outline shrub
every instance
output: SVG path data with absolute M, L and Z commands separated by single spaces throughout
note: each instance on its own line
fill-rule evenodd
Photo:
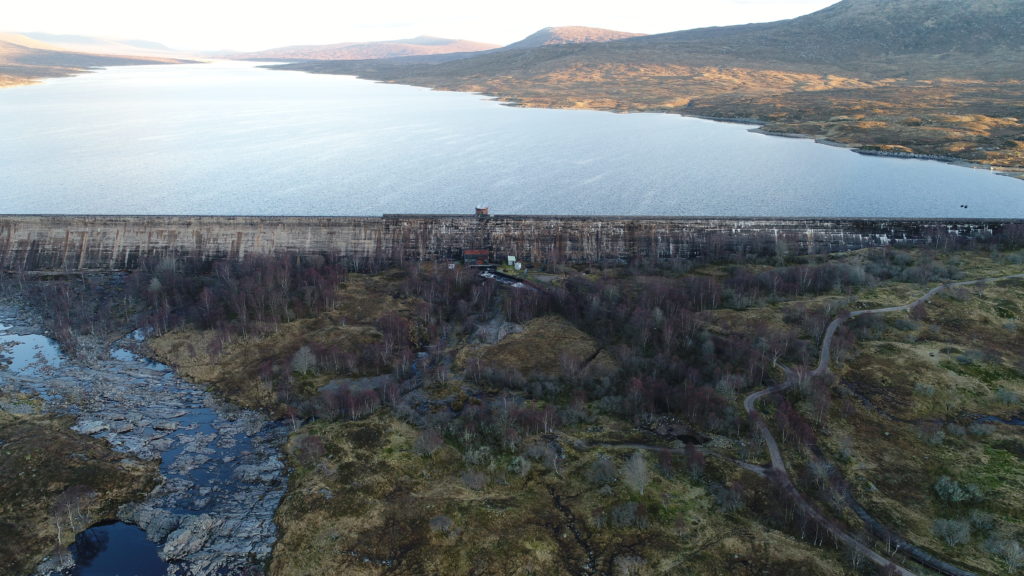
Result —
M 623 467 L 623 480 L 628 487 L 642 496 L 646 487 L 650 480 L 650 474 L 645 457 L 642 451 L 636 450 Z
M 1024 566 L 1024 549 L 1018 541 L 1001 538 L 991 537 L 984 542 L 983 547 L 988 553 L 1005 561 L 1011 573 L 1018 573 Z
M 944 502 L 955 504 L 980 501 L 984 498 L 981 490 L 976 484 L 962 484 L 947 476 L 941 476 L 934 486 L 934 489 L 939 499 Z
M 968 433 L 974 436 L 983 437 L 990 436 L 994 432 L 995 428 L 993 425 L 981 422 L 973 422 L 968 428 Z
M 640 504 L 634 501 L 630 501 L 617 505 L 610 510 L 610 522 L 614 527 L 623 528 L 634 527 L 643 530 L 649 525 L 647 512 Z
M 487 474 L 481 471 L 473 470 L 465 472 L 462 476 L 462 480 L 466 487 L 475 491 L 482 491 L 487 487 L 489 480 Z
M 1003 548 L 1002 555 L 1008 566 L 1013 572 L 1021 571 L 1019 570 L 1024 567 L 1024 547 L 1021 546 L 1019 542 L 1012 541 L 1005 544 Z
M 616 468 L 609 458 L 604 455 L 600 455 L 591 465 L 588 470 L 586 476 L 588 482 L 598 487 L 615 483 L 617 479 Z
M 995 526 L 995 519 L 992 514 L 979 510 L 972 510 L 969 515 L 969 520 L 972 527 L 979 532 L 990 532 Z
M 944 430 L 937 426 L 924 426 L 921 431 L 921 436 L 924 441 L 930 445 L 935 446 L 941 445 L 944 441 L 946 436 Z
M 914 389 L 914 394 L 917 395 L 928 398 L 934 397 L 936 391 L 934 386 L 929 384 L 919 382 L 915 384 Z
M 1000 388 L 996 393 L 996 398 L 1000 403 L 1013 406 L 1020 403 L 1020 398 L 1014 391 L 1004 388 Z
M 317 358 L 308 345 L 302 345 L 295 353 L 292 358 L 291 363 L 292 371 L 301 374 L 305 374 L 311 372 L 315 372 L 317 368 Z
M 451 532 L 454 526 L 452 519 L 443 515 L 430 518 L 429 525 L 432 532 L 439 532 L 443 534 L 447 534 Z
M 958 546 L 967 542 L 970 540 L 970 524 L 964 520 L 941 519 L 936 519 L 933 525 L 933 530 L 936 536 L 950 546 Z
M 443 439 L 439 433 L 432 429 L 425 429 L 418 432 L 413 444 L 413 450 L 417 453 L 426 456 L 430 456 L 440 448 L 444 443 Z
M 511 473 L 516 474 L 522 477 L 526 477 L 532 468 L 532 465 L 530 461 L 522 456 L 517 456 L 508 464 L 508 471 Z
M 946 432 L 951 435 L 955 437 L 962 438 L 966 433 L 965 427 L 955 423 L 948 423 L 946 426 Z
M 645 562 L 642 558 L 635 556 L 617 556 L 614 561 L 613 575 L 618 576 L 636 576 L 642 574 Z

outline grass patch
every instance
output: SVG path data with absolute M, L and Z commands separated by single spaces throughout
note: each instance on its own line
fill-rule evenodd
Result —
M 516 372 L 526 377 L 555 379 L 569 371 L 584 370 L 590 362 L 598 357 L 599 348 L 595 340 L 559 316 L 554 315 L 537 318 L 526 323 L 523 332 L 509 335 L 498 344 L 467 347 L 458 356 L 456 364 L 463 367 L 475 359 L 490 368 L 505 372 Z M 614 368 L 609 359 L 605 359 L 606 371 Z
M 139 461 L 113 451 L 106 442 L 70 431 L 73 418 L 47 415 L 16 416 L 0 411 L 0 572 L 7 574 L 31 573 L 43 556 L 59 552 L 55 512 L 60 512 L 61 534 L 60 543 L 66 546 L 74 539 L 74 534 L 103 519 L 113 519 L 120 504 L 143 498 L 156 484 L 158 463 Z M 62 499 L 71 504 L 73 511 L 69 519 L 67 507 L 57 503 Z
M 1024 375 L 1015 369 L 1004 365 L 988 363 L 964 362 L 949 360 L 944 360 L 939 363 L 943 368 L 960 375 L 976 379 L 987 384 L 992 384 L 1003 381 L 1015 381 L 1024 380 Z

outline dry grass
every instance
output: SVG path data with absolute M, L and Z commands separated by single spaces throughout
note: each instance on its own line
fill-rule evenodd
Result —
M 619 481 L 606 489 L 586 482 L 587 469 L 602 454 L 621 467 L 632 450 L 611 448 L 579 449 L 564 438 L 565 457 L 556 473 L 535 461 L 526 476 L 508 470 L 508 457 L 496 456 L 476 468 L 489 478 L 485 488 L 469 489 L 461 476 L 469 467 L 449 445 L 428 456 L 413 452 L 416 431 L 384 413 L 362 422 L 312 424 L 293 436 L 287 449 L 296 470 L 290 477 L 290 490 L 276 517 L 282 533 L 276 548 L 270 574 L 285 576 L 331 573 L 358 574 L 441 574 L 550 575 L 574 573 L 585 560 L 583 549 L 568 528 L 567 517 L 554 506 L 552 492 L 570 509 L 586 543 L 595 553 L 598 570 L 616 574 L 628 558 L 637 565 L 637 574 L 771 574 L 794 573 L 836 576 L 849 574 L 834 551 L 814 547 L 741 516 L 720 514 L 704 486 L 679 475 L 667 477 L 655 472 L 644 496 L 638 496 Z M 642 503 L 649 522 L 645 528 L 598 526 L 593 519 L 630 500 Z M 310 460 L 302 455 L 306 436 L 320 438 L 325 447 L 324 458 Z
M 937 538 L 931 529 L 935 518 L 966 519 L 973 509 L 990 513 L 997 519 L 993 534 L 1015 534 L 1024 528 L 1024 447 L 1014 426 L 992 423 L 984 434 L 973 433 L 971 426 L 979 414 L 1009 418 L 1020 414 L 1021 402 L 1009 403 L 999 398 L 1000 389 L 1024 398 L 1024 335 L 1015 322 L 1024 315 L 1024 282 L 1011 281 L 982 287 L 972 287 L 932 299 L 914 329 L 894 327 L 891 314 L 886 331 L 875 340 L 859 343 L 855 354 L 843 365 L 841 397 L 850 389 L 858 394 L 836 404 L 827 443 L 836 454 L 844 452 L 850 456 L 842 468 L 862 503 L 880 519 L 923 546 L 960 565 L 989 573 L 1005 573 L 1006 567 L 982 547 L 988 533 L 975 529 L 971 542 L 952 548 Z M 986 498 L 978 503 L 952 505 L 939 501 L 933 488 L 941 475 L 981 486 Z M 967 263 L 976 270 L 998 266 L 998 262 L 977 260 Z
M 457 366 L 465 366 L 469 358 L 478 359 L 486 365 L 506 372 L 514 370 L 527 377 L 558 378 L 569 365 L 583 368 L 596 359 L 594 369 L 609 370 L 615 368 L 607 354 L 599 357 L 598 345 L 592 338 L 559 316 L 546 316 L 532 320 L 525 324 L 523 332 L 510 335 L 497 344 L 466 347 L 461 351 L 457 360 Z
M 619 481 L 602 488 L 587 481 L 587 472 L 601 453 L 620 469 L 633 450 L 606 446 L 602 442 L 636 442 L 642 435 L 631 423 L 605 416 L 559 431 L 556 440 L 564 454 L 555 472 L 536 458 L 525 475 L 512 465 L 514 455 L 494 452 L 471 455 L 459 433 L 429 457 L 415 450 L 418 431 L 385 411 L 357 422 L 315 422 L 293 434 L 286 449 L 292 465 L 288 493 L 276 517 L 282 532 L 271 567 L 271 574 L 566 574 L 583 563 L 584 549 L 568 529 L 568 517 L 554 506 L 552 491 L 571 512 L 601 570 L 608 574 L 635 560 L 637 574 L 853 574 L 839 550 L 815 547 L 786 534 L 768 518 L 778 515 L 778 499 L 763 481 L 722 461 L 709 461 L 706 480 L 743 483 L 746 509 L 732 514 L 721 513 L 706 483 L 692 481 L 678 464 L 672 474 L 654 466 L 657 456 L 649 454 L 653 479 L 642 497 Z M 860 392 L 890 416 L 882 415 L 836 393 L 832 418 L 820 438 L 831 453 L 851 455 L 841 465 L 857 495 L 883 521 L 942 556 L 989 573 L 998 573 L 1003 565 L 987 556 L 979 535 L 966 546 L 949 550 L 931 532 L 933 518 L 968 513 L 945 508 L 933 498 L 932 487 L 940 474 L 980 482 L 990 497 L 980 506 L 995 513 L 1006 530 L 1021 530 L 1024 444 L 1006 426 L 983 438 L 948 435 L 942 443 L 931 445 L 916 421 L 947 420 L 962 423 L 963 411 L 1005 415 L 1014 413 L 993 398 L 999 386 L 1021 391 L 1016 380 L 1000 379 L 1003 372 L 951 370 L 943 363 L 952 353 L 939 353 L 945 347 L 995 350 L 1006 367 L 1018 361 L 1024 346 L 1003 324 L 1024 313 L 1024 290 L 1019 282 L 934 299 L 912 327 L 888 319 L 874 340 L 862 342 L 847 363 L 843 383 L 857 382 Z M 523 331 L 492 345 L 452 345 L 458 359 L 450 385 L 432 392 L 446 396 L 465 392 L 459 368 L 475 357 L 486 367 L 558 379 L 576 358 L 615 366 L 593 339 L 555 315 L 527 322 Z M 384 313 L 409 314 L 415 303 L 397 297 L 398 275 L 351 279 L 342 290 L 342 305 L 323 318 L 292 323 L 249 347 L 277 356 L 303 341 L 338 341 L 346 331 L 365 329 Z M 700 316 L 705 328 L 724 335 L 755 329 L 789 330 L 783 317 L 790 302 L 756 302 L 742 310 L 720 310 Z M 885 282 L 844 295 L 829 294 L 803 300 L 810 308 L 846 298 L 861 308 L 906 303 L 931 286 Z M 1019 272 L 1010 254 L 964 254 L 935 257 L 970 278 Z M 613 507 L 630 502 L 641 503 L 649 519 L 646 527 L 602 525 Z M 914 386 L 923 379 L 936 389 L 926 398 Z M 851 263 L 865 263 L 863 252 L 834 258 Z M 520 445 L 551 442 L 550 438 L 533 436 Z M 716 448 L 739 455 L 735 441 Z M 308 451 L 310 442 L 322 442 L 322 454 Z M 466 480 L 469 472 L 483 475 L 482 484 Z M 755 462 L 763 456 L 755 451 L 743 457 Z M 918 251 L 915 264 L 933 256 Z M 701 273 L 726 273 L 712 267 Z M 797 471 L 802 458 L 791 458 Z M 442 401 L 434 410 L 448 410 Z
M 392 271 L 377 276 L 353 275 L 338 291 L 338 307 L 318 317 L 301 319 L 277 325 L 257 333 L 239 334 L 227 338 L 213 330 L 201 331 L 188 327 L 177 329 L 146 341 L 155 359 L 174 367 L 181 374 L 192 381 L 210 385 L 219 393 L 242 406 L 273 411 L 280 408 L 280 402 L 269 384 L 260 381 L 258 368 L 270 364 L 287 366 L 298 349 L 306 344 L 320 348 L 359 350 L 380 339 L 381 335 L 375 324 L 382 317 L 388 314 L 410 317 L 418 301 L 394 296 L 401 280 L 401 272 Z M 311 393 L 337 375 L 325 372 L 305 376 L 304 387 L 306 393 Z

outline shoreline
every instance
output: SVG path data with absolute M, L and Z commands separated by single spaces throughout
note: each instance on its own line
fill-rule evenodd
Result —
M 619 114 L 644 113 L 674 114 L 684 117 L 723 123 L 755 126 L 749 132 L 769 136 L 800 139 L 810 139 L 819 144 L 847 149 L 862 155 L 888 158 L 936 161 L 964 168 L 988 170 L 1003 176 L 1024 180 L 1024 166 L 999 166 L 981 163 L 953 156 L 871 149 L 865 145 L 851 144 L 834 141 L 820 134 L 781 132 L 766 129 L 767 121 L 752 117 L 720 117 L 698 114 L 689 114 L 684 111 L 663 109 L 641 110 L 619 109 L 589 106 L 556 106 L 522 100 L 509 95 L 446 87 L 403 83 L 395 80 L 378 80 L 357 74 L 335 74 L 328 72 L 297 70 L 281 68 L 282 64 L 258 63 L 258 68 L 269 70 L 299 71 L 311 74 L 349 76 L 372 82 L 409 86 L 424 87 L 434 91 L 455 92 L 474 94 L 496 101 L 499 105 L 520 108 L 528 108 L 576 110 L 586 110 Z M 63 74 L 34 78 L 6 76 L 14 82 L 0 83 L 0 89 L 40 84 L 49 79 L 77 76 L 81 74 L 91 73 L 111 66 L 69 70 Z M 135 64 L 121 64 L 116 66 L 156 64 L 180 64 L 207 63 L 202 61 L 179 60 L 174 62 L 150 62 Z
M 846 149 L 861 155 L 888 158 L 922 160 L 939 162 L 963 168 L 991 171 L 999 175 L 1024 180 L 1024 166 L 1018 167 L 996 166 L 974 162 L 952 156 L 870 149 L 853 144 L 847 144 L 816 135 L 778 132 L 766 130 L 761 123 L 757 128 L 750 129 L 749 132 L 768 136 L 799 139 L 809 139 L 818 144 Z M 715 121 L 722 121 L 730 123 L 749 123 L 732 119 L 719 119 L 700 115 L 699 118 Z

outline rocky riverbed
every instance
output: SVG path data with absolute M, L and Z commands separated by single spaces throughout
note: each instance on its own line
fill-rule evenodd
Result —
M 87 354 L 84 360 L 64 358 L 53 343 L 43 337 L 29 309 L 9 304 L 0 306 L 0 345 L 10 365 L 0 371 L 0 387 L 41 396 L 46 410 L 71 414 L 78 418 L 74 430 L 107 440 L 115 449 L 146 459 L 160 459 L 162 482 L 143 502 L 121 506 L 117 519 L 141 527 L 158 546 L 160 557 L 167 562 L 169 576 L 235 574 L 264 565 L 277 536 L 273 516 L 286 488 L 285 470 L 278 451 L 287 429 L 254 412 L 242 410 L 219 401 L 201 388 L 182 379 L 165 366 L 148 361 L 137 354 L 138 336 L 122 338 L 108 354 Z M 38 568 L 41 575 L 74 568 L 51 560 Z

